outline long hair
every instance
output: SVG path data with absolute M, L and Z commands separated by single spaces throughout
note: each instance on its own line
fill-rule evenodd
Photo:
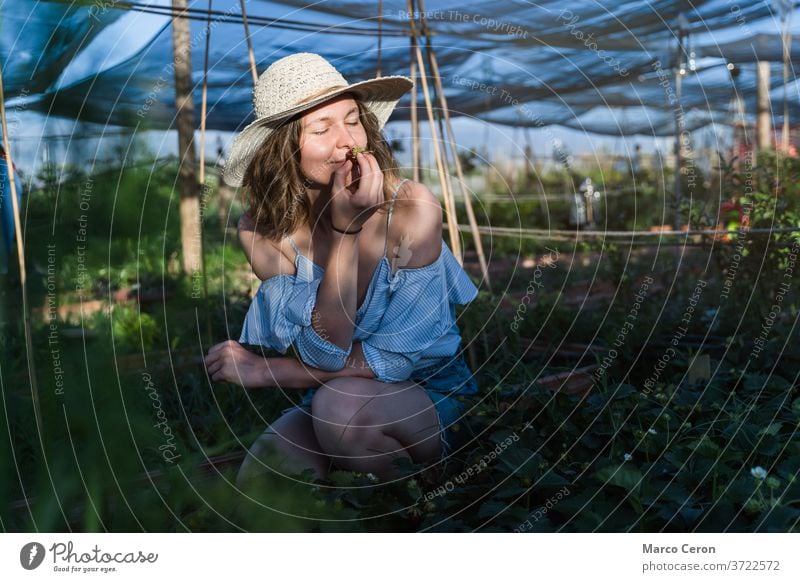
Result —
M 295 231 L 302 225 L 310 222 L 310 203 L 305 193 L 304 180 L 300 167 L 301 114 L 298 114 L 272 132 L 259 148 L 245 172 L 243 185 L 247 190 L 248 210 L 254 221 L 257 232 L 276 242 Z M 371 150 L 384 174 L 384 201 L 388 203 L 392 194 L 392 186 L 399 178 L 398 165 L 380 129 L 378 119 L 356 98 L 360 119 L 367 136 L 367 149 Z M 385 203 L 378 211 L 386 212 Z

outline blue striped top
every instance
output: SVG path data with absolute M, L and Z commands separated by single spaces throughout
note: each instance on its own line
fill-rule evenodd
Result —
M 296 252 L 296 275 L 276 275 L 262 282 L 247 313 L 239 343 L 265 346 L 284 354 L 291 344 L 308 366 L 330 371 L 342 370 L 352 349 L 352 342 L 360 342 L 365 359 L 378 380 L 392 382 L 407 380 L 413 373 L 457 352 L 461 337 L 456 321 L 455 304 L 467 304 L 477 296 L 478 290 L 443 240 L 439 257 L 431 264 L 416 268 L 400 268 L 393 274 L 386 248 L 369 284 L 363 303 L 357 310 L 353 337 L 347 349 L 343 349 L 318 334 L 311 324 L 318 289 L 325 270 L 300 253 L 294 241 L 289 238 Z M 391 199 L 387 220 L 387 233 L 396 196 L 402 181 Z

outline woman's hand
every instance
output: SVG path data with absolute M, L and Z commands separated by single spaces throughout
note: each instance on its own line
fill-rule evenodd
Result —
M 231 382 L 247 388 L 253 388 L 275 386 L 279 380 L 277 366 L 269 362 L 279 360 L 275 358 L 268 359 L 262 356 L 250 352 L 233 339 L 211 346 L 204 361 L 210 379 L 215 382 Z
M 338 229 L 355 230 L 359 229 L 380 206 L 384 202 L 383 191 L 384 176 L 375 157 L 369 153 L 360 153 L 354 160 L 358 167 L 354 173 L 353 161 L 349 158 L 335 172 L 332 192 L 331 211 L 332 224 Z M 360 176 L 354 179 L 354 174 Z

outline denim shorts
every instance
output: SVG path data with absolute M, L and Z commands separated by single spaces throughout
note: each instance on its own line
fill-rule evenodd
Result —
M 460 352 L 455 355 L 442 358 L 436 362 L 414 371 L 408 381 L 416 382 L 428 395 L 434 404 L 439 419 L 442 450 L 441 460 L 445 459 L 453 449 L 454 444 L 460 440 L 456 433 L 459 427 L 453 429 L 463 414 L 466 406 L 465 400 L 458 399 L 478 393 L 478 385 Z M 297 407 L 311 411 L 311 405 L 316 388 L 308 391 L 299 405 L 282 410 L 283 414 Z

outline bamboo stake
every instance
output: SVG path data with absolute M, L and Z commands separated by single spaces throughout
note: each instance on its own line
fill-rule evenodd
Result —
M 443 164 L 441 147 L 432 106 L 427 79 L 427 75 L 422 53 L 417 40 L 418 36 L 414 18 L 410 18 L 410 23 L 414 47 L 421 80 L 432 140 L 432 144 L 443 197 L 444 198 L 452 252 L 459 264 L 463 265 L 463 260 L 459 236 L 457 231 L 455 209 L 451 195 L 447 188 L 446 169 Z M 408 0 L 409 12 L 413 15 L 415 11 L 414 6 L 414 0 Z
M 383 0 L 378 0 L 378 43 L 377 58 L 376 77 L 382 77 L 382 41 L 383 7 Z
M 790 26 L 791 10 L 785 10 L 784 15 L 785 20 L 782 40 L 783 42 L 783 112 L 782 147 L 784 155 L 789 155 L 790 137 L 790 122 L 788 92 L 787 87 L 789 80 L 789 67 L 791 46 L 792 38 Z
M 210 15 L 212 7 L 212 0 L 208 0 L 208 16 L 206 26 L 206 30 L 205 49 L 201 104 L 200 150 L 199 171 L 199 182 L 204 188 L 205 184 L 205 147 L 208 85 L 207 78 L 209 57 L 210 41 Z
M 464 201 L 467 215 L 480 265 L 488 289 L 491 293 L 491 285 L 487 262 L 485 257 L 481 238 L 471 199 L 466 187 L 461 163 L 449 114 L 449 108 L 442 84 L 436 56 L 433 50 L 430 34 L 426 22 L 424 5 L 423 0 L 418 0 L 423 32 L 425 38 L 433 76 L 439 97 L 445 123 L 446 131 L 442 134 L 447 136 L 446 140 L 450 147 L 460 188 Z
M 757 68 L 757 146 L 759 152 L 769 149 L 772 145 L 773 129 L 770 94 L 770 77 L 771 69 L 769 61 L 757 61 Z
M 205 179 L 205 144 L 207 119 L 208 68 L 210 48 L 211 20 L 212 0 L 208 0 L 208 16 L 206 24 L 206 33 L 203 78 L 201 105 L 200 152 L 199 180 L 201 187 L 201 213 L 199 226 L 200 230 L 200 237 L 204 308 L 206 327 L 207 341 L 210 346 L 212 340 L 210 313 L 208 307 L 208 286 L 205 251 L 206 247 L 203 222 L 204 214 L 208 199 L 208 190 Z
M 245 6 L 245 0 L 240 0 L 241 9 L 243 22 L 248 49 L 251 73 L 252 74 L 254 86 L 257 84 L 258 78 L 254 53 L 251 40 Z
M 12 209 L 14 217 L 15 233 L 23 303 L 23 319 L 27 361 L 32 400 L 37 428 L 37 434 L 41 442 L 43 426 L 38 386 L 35 372 L 34 355 L 30 322 L 30 315 L 28 303 L 26 266 L 20 216 L 20 211 L 16 188 L 13 163 L 8 136 L 8 130 L 6 117 L 2 68 L 0 63 L 0 121 L 2 125 L 3 140 L 5 152 L 5 156 L 9 178 Z
M 413 38 L 410 41 L 410 77 L 414 83 L 411 90 L 410 103 L 411 128 L 412 138 L 412 164 L 413 180 L 420 183 L 420 144 L 417 105 L 417 90 L 416 79 L 417 75 L 414 45 L 415 42 Z

